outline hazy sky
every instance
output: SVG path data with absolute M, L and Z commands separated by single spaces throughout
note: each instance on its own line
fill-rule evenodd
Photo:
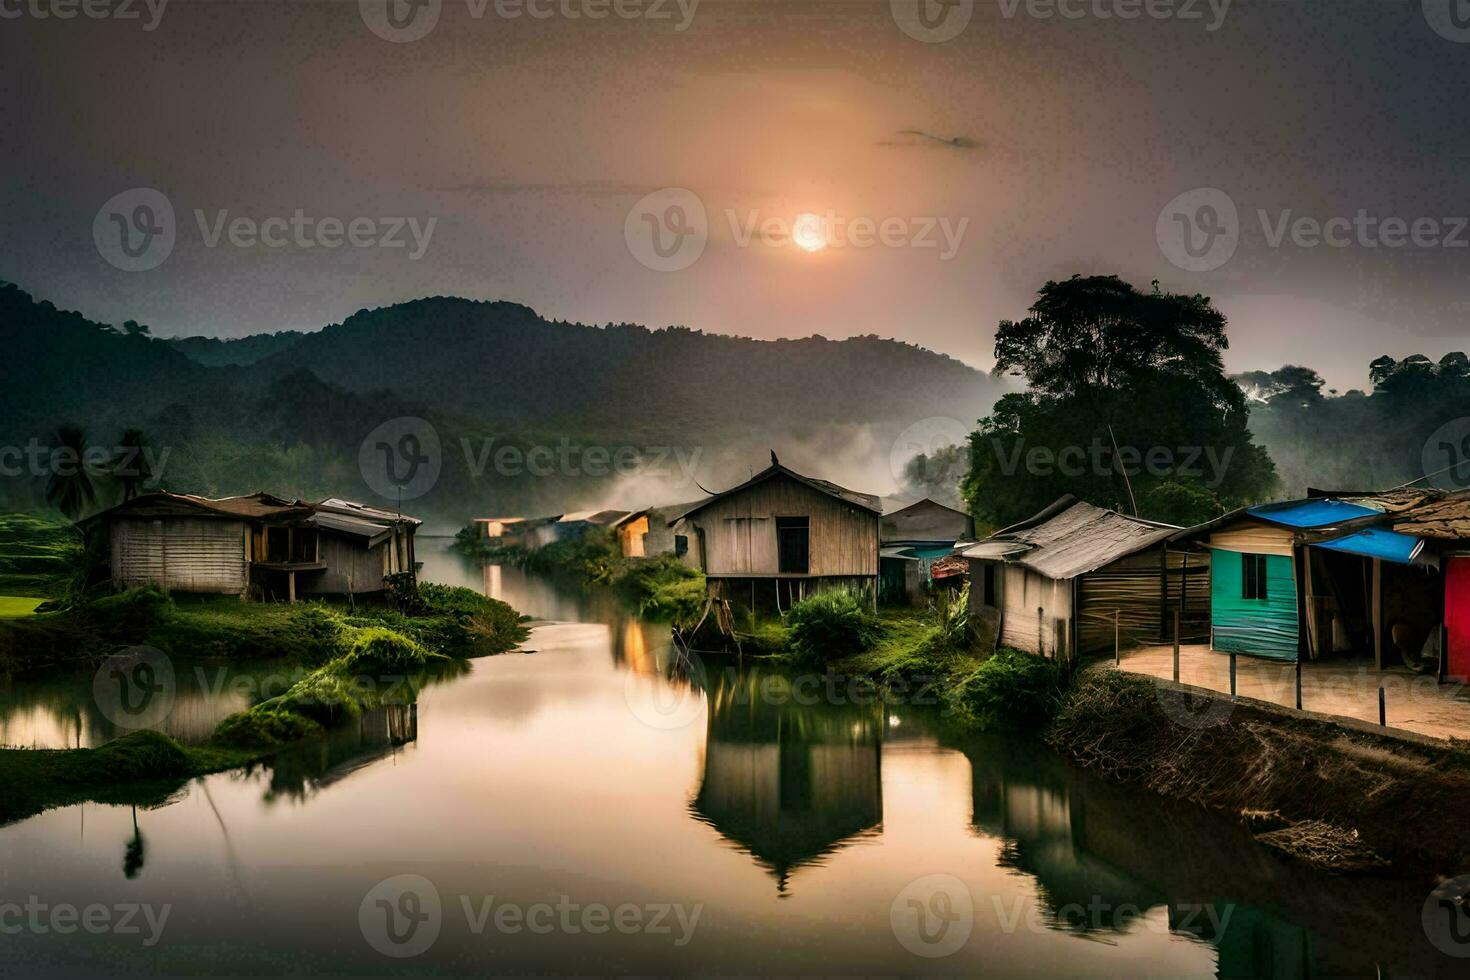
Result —
M 237 335 L 335 322 L 359 309 L 434 294 L 517 300 L 552 318 L 670 324 L 763 337 L 879 333 L 931 347 L 989 369 L 996 321 L 1021 315 L 1045 279 L 1098 271 L 1212 296 L 1230 320 L 1233 371 L 1306 362 L 1341 387 L 1363 386 L 1372 356 L 1465 349 L 1470 232 L 1470 42 L 1443 13 L 1455 0 L 1030 0 L 938 0 L 869 2 L 595 0 L 428 0 L 388 21 L 384 1 L 206 2 L 128 0 L 125 17 L 58 19 L 68 0 L 0 0 L 1 278 L 106 322 L 137 318 L 161 334 Z M 704 249 L 658 258 L 645 213 Z M 645 196 L 673 186 L 691 193 L 706 216 L 669 210 L 688 196 Z M 356 243 L 325 247 L 346 234 L 319 219 L 354 221 Z M 1327 222 L 1334 245 L 1319 241 L 1300 217 Z M 796 236 L 822 250 L 795 248 L 784 229 L 808 212 Z M 118 252 L 123 228 L 139 258 Z

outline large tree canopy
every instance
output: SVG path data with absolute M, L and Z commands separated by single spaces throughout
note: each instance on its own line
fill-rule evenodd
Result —
M 1176 522 L 1206 519 L 1226 507 L 1266 497 L 1276 481 L 1268 455 L 1250 439 L 1245 396 L 1223 372 L 1222 352 L 1228 347 L 1225 318 L 1206 297 L 1140 291 L 1114 276 L 1074 277 L 1063 282 L 1047 282 L 1025 320 L 1001 322 L 995 344 L 997 368 L 1024 376 L 1030 390 L 1002 398 L 971 438 L 971 471 L 964 490 L 973 511 L 980 519 L 1003 525 L 1028 516 L 1069 491 L 1090 502 Z

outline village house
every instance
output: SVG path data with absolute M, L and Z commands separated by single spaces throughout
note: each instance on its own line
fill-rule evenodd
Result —
M 782 466 L 772 453 L 772 465 L 737 486 L 706 498 L 669 522 L 670 527 L 682 521 L 689 530 L 691 548 L 705 573 L 710 596 L 751 609 L 784 611 L 807 596 L 831 589 L 848 589 L 876 607 L 878 587 L 880 498 L 851 490 L 829 482 L 800 474 Z
M 1209 567 L 1204 557 L 1168 543 L 1180 528 L 1095 507 L 1067 495 L 1028 520 L 1001 530 L 961 553 L 970 563 L 970 613 L 984 642 L 1054 657 L 1060 651 L 1091 653 L 1113 650 L 1115 643 L 1126 646 L 1172 639 L 1176 612 L 1183 637 L 1207 631 L 1209 619 Z
M 1327 495 L 1247 507 L 1176 535 L 1175 542 L 1197 541 L 1209 548 L 1211 572 L 1211 648 L 1217 651 L 1284 661 L 1371 657 L 1380 669 L 1400 656 L 1414 661 L 1443 618 L 1443 586 L 1437 549 L 1426 548 L 1424 538 L 1394 530 L 1395 515 L 1407 513 L 1440 496 L 1426 491 L 1402 490 L 1381 494 Z
M 617 533 L 621 555 L 625 557 L 654 557 L 667 554 L 674 555 L 693 567 L 697 567 L 697 556 L 690 550 L 688 527 L 683 515 L 695 506 L 697 501 L 634 511 L 629 513 L 613 525 Z
M 107 536 L 111 581 L 121 590 L 154 583 L 171 592 L 236 595 L 293 601 L 299 595 L 349 595 L 382 591 L 386 575 L 416 571 L 413 538 L 420 520 L 333 497 L 315 504 L 259 492 L 244 496 L 211 498 L 160 491 L 141 495 L 88 518 L 84 525 Z
M 935 581 L 935 563 L 951 555 L 957 543 L 973 540 L 973 521 L 968 514 L 928 498 L 908 501 L 884 497 L 880 531 L 880 600 L 886 603 L 919 603 Z M 947 580 L 954 580 L 955 562 L 941 566 Z

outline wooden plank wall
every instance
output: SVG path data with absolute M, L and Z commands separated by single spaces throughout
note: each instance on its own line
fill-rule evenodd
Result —
M 111 571 L 114 583 L 121 588 L 131 588 L 153 582 L 170 591 L 224 594 L 242 594 L 247 588 L 246 526 L 243 521 L 202 518 L 167 518 L 158 520 L 118 518 L 110 523 Z
M 778 475 L 742 492 L 720 500 L 694 515 L 688 523 L 705 530 L 706 573 L 712 576 L 773 575 L 778 573 L 775 521 L 776 516 L 807 516 L 810 520 L 810 547 L 809 576 L 876 576 L 878 572 L 878 516 L 813 489 L 793 479 Z
M 363 547 L 363 539 L 351 539 L 323 533 L 319 539 L 320 559 L 328 565 L 326 571 L 301 573 L 297 575 L 297 593 L 315 595 L 328 594 L 333 595 L 362 594 L 380 591 L 384 588 L 383 578 L 388 567 L 389 543 L 385 542 L 370 549 Z
M 1186 641 L 1208 640 L 1210 607 L 1209 555 L 1171 550 L 1158 546 L 1124 558 L 1080 577 L 1078 584 L 1078 643 L 1084 654 L 1111 649 L 1114 642 L 1114 612 L 1118 614 L 1119 641 L 1123 647 L 1172 641 L 1174 610 L 1179 609 L 1181 638 Z
M 1055 622 L 1059 619 L 1071 619 L 1071 582 L 1054 580 L 1018 565 L 1007 565 L 1004 570 L 1003 595 L 1004 610 L 1002 615 L 1000 645 L 1049 656 L 1055 653 Z M 1038 619 L 1038 607 L 1043 611 Z

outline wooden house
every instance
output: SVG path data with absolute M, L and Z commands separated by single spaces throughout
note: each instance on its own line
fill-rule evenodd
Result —
M 958 542 L 973 540 L 973 521 L 968 514 L 928 498 L 910 501 L 885 498 L 880 526 L 880 600 L 886 603 L 919 603 L 934 582 L 934 562 L 951 554 Z
M 794 472 L 774 460 L 772 465 L 743 483 L 702 500 L 669 523 L 685 522 L 698 566 L 705 571 L 710 595 L 752 609 L 784 610 L 809 595 L 836 588 L 854 591 L 876 607 L 879 566 L 879 498 Z
M 1246 507 L 1176 536 L 1176 541 L 1195 540 L 1209 548 L 1211 572 L 1211 637 L 1212 649 L 1283 661 L 1371 655 L 1380 667 L 1384 662 L 1384 643 L 1395 623 L 1405 644 L 1412 641 L 1416 653 L 1441 616 L 1437 602 L 1424 600 L 1434 592 L 1425 580 L 1435 562 L 1414 537 L 1396 533 L 1387 526 L 1394 514 L 1422 499 L 1422 490 L 1377 495 L 1324 496 Z
M 613 525 L 618 537 L 621 554 L 625 557 L 654 557 L 667 554 L 674 555 L 696 568 L 698 559 L 690 547 L 688 527 L 683 515 L 695 506 L 694 502 L 650 508 L 630 512 Z
M 119 590 L 154 583 L 171 592 L 222 594 L 293 600 L 299 592 L 313 594 L 371 593 L 384 589 L 384 575 L 415 569 L 412 538 L 419 521 L 332 497 L 316 505 L 260 492 L 246 496 L 211 498 L 161 491 L 143 494 L 89 518 L 84 525 L 107 536 L 111 580 Z
M 1209 567 L 1201 555 L 1168 544 L 1179 528 L 1102 509 L 1066 496 L 1032 518 L 998 532 L 962 553 L 970 562 L 970 612 L 985 641 L 1051 657 L 1061 650 L 1089 653 L 1111 650 L 1116 638 L 1123 646 L 1172 640 L 1174 612 L 1179 611 L 1182 637 L 1207 631 Z

